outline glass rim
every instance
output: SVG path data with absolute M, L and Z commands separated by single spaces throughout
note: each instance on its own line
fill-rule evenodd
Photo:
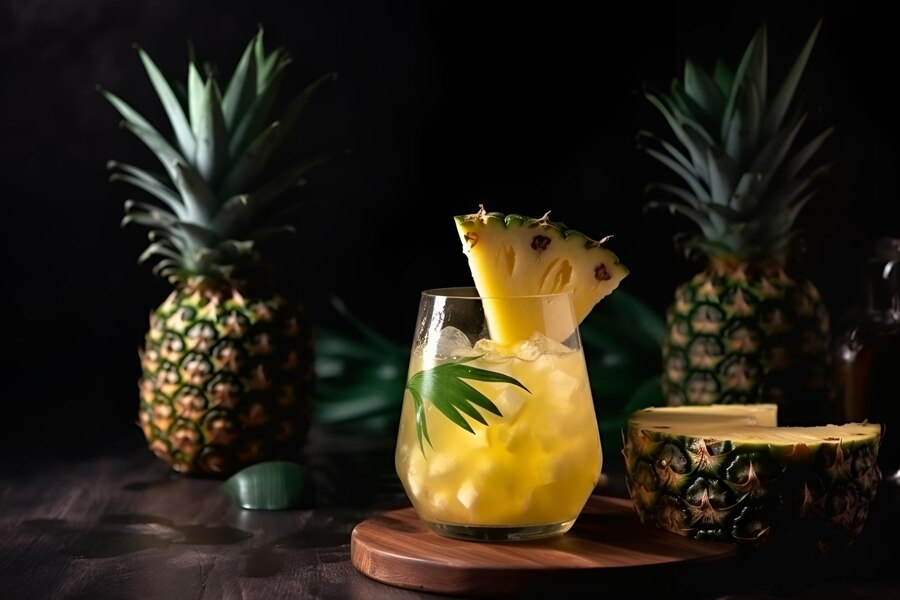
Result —
M 566 296 L 573 297 L 573 293 L 569 290 L 558 292 L 539 294 L 527 294 L 508 296 L 499 296 L 495 295 L 487 296 L 481 296 L 475 286 L 455 286 L 453 287 L 429 288 L 421 292 L 422 297 L 447 298 L 472 300 L 499 299 L 512 300 L 523 299 L 547 299 Z

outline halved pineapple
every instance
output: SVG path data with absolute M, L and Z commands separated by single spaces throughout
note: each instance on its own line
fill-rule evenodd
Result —
M 485 305 L 493 339 L 501 343 L 512 343 L 529 338 L 535 330 L 549 331 L 548 335 L 563 340 L 581 323 L 599 301 L 613 291 L 629 272 L 613 252 L 602 246 L 608 237 L 597 241 L 566 227 L 563 223 L 549 221 L 549 212 L 540 218 L 487 212 L 481 204 L 478 212 L 454 218 L 479 296 L 493 298 Z M 503 310 L 502 297 L 544 295 L 561 292 L 572 292 L 576 323 L 545 324 L 544 315 L 537 312 L 527 315 Z
M 862 530 L 882 477 L 876 461 L 883 428 L 875 423 L 855 423 L 802 427 L 778 427 L 776 404 L 649 407 L 631 414 L 628 420 L 624 451 L 628 491 L 641 521 L 687 537 L 756 545 L 770 544 L 817 557 L 851 544 Z

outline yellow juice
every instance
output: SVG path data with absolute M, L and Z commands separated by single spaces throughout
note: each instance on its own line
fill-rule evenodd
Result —
M 502 527 L 574 522 L 598 482 L 602 464 L 600 439 L 582 350 L 571 350 L 560 347 L 562 351 L 511 355 L 498 348 L 465 364 L 507 375 L 519 381 L 528 391 L 511 384 L 465 380 L 499 407 L 502 417 L 479 408 L 488 426 L 468 418 L 474 434 L 454 423 L 426 400 L 423 413 L 432 445 L 424 440 L 421 448 L 417 437 L 414 401 L 408 389 L 404 397 L 395 459 L 397 472 L 419 516 L 426 522 L 461 526 Z M 409 376 L 439 363 L 415 353 L 411 356 Z

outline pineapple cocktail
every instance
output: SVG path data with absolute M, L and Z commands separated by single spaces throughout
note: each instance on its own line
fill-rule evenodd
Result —
M 598 427 L 570 293 L 494 300 L 478 298 L 474 288 L 427 291 L 422 297 L 417 338 L 411 356 L 407 390 L 405 394 L 396 451 L 396 469 L 419 516 L 436 532 L 456 537 L 489 540 L 532 539 L 569 530 L 598 481 L 602 459 Z M 542 313 L 540 327 L 526 339 L 489 339 L 490 328 L 485 321 L 493 309 L 523 314 Z
M 486 211 L 482 205 L 478 212 L 453 218 L 474 280 L 474 287 L 433 290 L 422 293 L 401 417 L 395 459 L 397 472 L 419 516 L 435 531 L 446 536 L 489 541 L 527 540 L 563 533 L 571 528 L 599 479 L 603 462 L 598 427 L 578 327 L 599 301 L 614 291 L 629 271 L 604 244 L 608 239 L 594 240 L 544 216 L 535 218 Z

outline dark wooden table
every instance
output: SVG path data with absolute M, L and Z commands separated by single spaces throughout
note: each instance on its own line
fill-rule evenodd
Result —
M 57 451 L 4 456 L 0 464 L 0 600 L 37 599 L 224 599 L 275 600 L 285 598 L 340 599 L 405 599 L 442 597 L 383 585 L 357 572 L 350 563 L 350 535 L 357 523 L 383 511 L 410 506 L 393 471 L 393 439 L 342 435 L 315 429 L 303 458 L 312 473 L 312 484 L 306 507 L 287 511 L 249 511 L 235 506 L 221 489 L 221 481 L 179 476 L 149 453 L 138 431 L 85 456 Z M 728 572 L 708 572 L 708 595 L 694 593 L 693 598 L 900 598 L 900 570 L 896 566 L 900 493 L 888 487 L 879 495 L 862 538 L 846 554 L 824 563 L 761 564 L 755 559 Z M 607 457 L 605 470 L 609 478 L 603 494 L 625 496 L 619 457 Z M 560 581 L 564 597 L 610 597 L 601 582 L 581 590 Z M 643 585 L 637 577 L 626 596 L 634 598 Z M 678 589 L 671 589 L 671 598 L 681 597 Z

